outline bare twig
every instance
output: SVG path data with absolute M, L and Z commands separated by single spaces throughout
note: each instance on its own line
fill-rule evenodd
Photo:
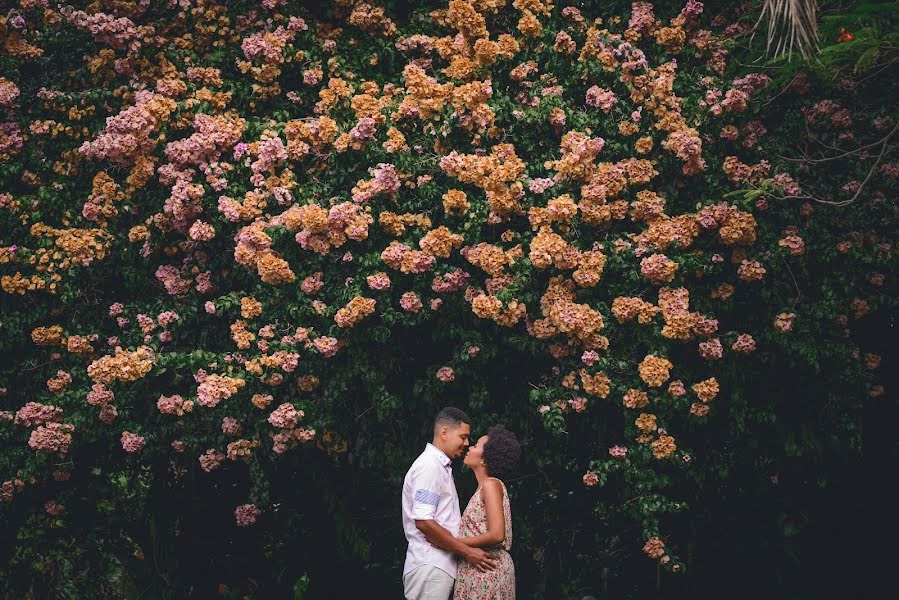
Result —
M 864 150 L 873 146 L 884 143 L 896 130 L 899 125 L 898 122 L 891 131 L 883 138 L 871 143 L 864 145 L 852 150 L 845 151 L 835 156 L 820 158 L 818 159 L 806 157 L 800 158 L 794 158 L 778 155 L 778 157 L 786 161 L 797 162 L 820 163 L 838 159 L 860 153 Z M 828 146 L 830 148 L 840 150 L 835 147 Z M 816 139 L 819 143 L 823 143 Z
M 855 193 L 850 199 L 842 201 L 834 201 L 824 200 L 814 196 L 793 196 L 775 197 L 776 199 L 787 200 L 811 200 L 820 203 L 835 206 L 845 206 L 851 204 L 857 199 L 876 170 L 877 167 L 887 153 L 888 147 L 891 151 L 898 146 L 891 146 L 886 143 L 896 130 L 896 126 L 883 140 L 883 145 L 880 153 L 864 179 Z

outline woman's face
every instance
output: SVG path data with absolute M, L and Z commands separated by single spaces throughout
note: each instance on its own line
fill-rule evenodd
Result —
M 466 454 L 463 463 L 472 468 L 480 467 L 483 456 L 483 450 L 488 440 L 487 434 L 480 437 L 475 445 L 469 447 L 467 454 Z

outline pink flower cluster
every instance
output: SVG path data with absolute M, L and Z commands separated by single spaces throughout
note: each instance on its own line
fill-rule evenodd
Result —
M 58 394 L 65 390 L 72 381 L 71 375 L 67 372 L 59 369 L 56 376 L 47 381 L 47 387 L 52 392 Z
M 380 258 L 389 266 L 400 271 L 417 274 L 428 271 L 436 261 L 435 256 L 423 251 L 414 250 L 405 244 L 394 241 L 387 248 L 382 251 Z
M 280 428 L 295 428 L 298 420 L 304 416 L 303 411 L 299 411 L 290 403 L 284 402 L 268 416 L 268 422 L 274 426 Z
M 436 378 L 443 382 L 449 382 L 455 380 L 455 375 L 454 370 L 450 367 L 445 366 L 438 369 L 436 373 Z
M 593 350 L 589 350 L 582 353 L 581 359 L 582 363 L 588 366 L 592 366 L 598 359 L 599 361 L 599 356 L 597 352 Z
M 180 319 L 179 315 L 172 311 L 164 311 L 157 316 L 157 321 L 159 325 L 165 328 L 172 324 Z
M 211 375 L 204 380 L 198 387 L 198 403 L 202 406 L 212 408 L 216 406 L 223 400 L 230 398 L 235 392 L 238 386 L 234 384 L 234 381 L 241 381 L 216 375 Z
M 732 345 L 732 349 L 736 352 L 747 354 L 754 352 L 756 349 L 756 343 L 753 337 L 749 334 L 741 334 L 736 339 Z
M 190 289 L 192 280 L 183 278 L 180 271 L 177 267 L 170 265 L 162 265 L 157 268 L 155 274 L 156 278 L 164 285 L 168 294 L 173 295 L 182 295 L 187 293 Z
M 36 402 L 28 402 L 15 413 L 14 422 L 17 425 L 21 425 L 27 427 L 53 422 L 62 422 L 63 410 L 53 405 L 46 405 Z
M 107 119 L 106 126 L 94 141 L 86 141 L 77 149 L 83 156 L 130 166 L 138 156 L 148 153 L 154 147 L 156 142 L 150 138 L 151 133 L 159 127 L 161 114 L 158 105 L 166 106 L 166 101 L 171 103 L 170 109 L 174 109 L 174 103 L 167 99 L 148 90 L 140 90 L 135 95 L 135 104 L 116 115 Z
M 331 357 L 335 355 L 339 348 L 339 343 L 337 339 L 329 336 L 323 336 L 314 340 L 313 344 L 317 351 L 326 357 Z
M 126 452 L 133 453 L 138 452 L 145 447 L 146 441 L 144 437 L 132 432 L 123 431 L 121 438 L 121 443 L 122 447 Z
M 65 454 L 68 450 L 72 439 L 72 433 L 74 429 L 73 424 L 52 422 L 41 426 L 32 431 L 28 443 L 29 447 L 37 451 L 43 451 L 51 453 Z
M 682 172 L 686 175 L 694 175 L 699 173 L 704 169 L 706 164 L 705 160 L 702 156 L 702 141 L 696 131 L 688 128 L 686 129 L 680 129 L 670 133 L 662 144 L 665 149 L 675 153 L 675 155 L 683 161 Z
M 13 122 L 8 122 L 4 123 L 0 123 L 0 153 L 9 154 L 15 153 L 23 147 L 24 141 L 21 130 L 17 124 Z
M 0 76 L 0 108 L 9 109 L 13 107 L 20 94 L 19 88 L 12 82 Z
M 286 29 L 280 26 L 273 32 L 262 31 L 251 35 L 244 39 L 241 45 L 244 55 L 249 60 L 258 59 L 262 62 L 271 64 L 276 63 L 282 63 L 284 59 L 282 52 L 284 47 L 295 39 L 296 31 L 290 28 Z
M 795 313 L 779 313 L 774 320 L 774 328 L 783 333 L 788 333 L 793 330 L 794 322 L 796 316 Z
M 600 108 L 607 113 L 610 111 L 617 102 L 617 99 L 614 92 L 604 89 L 595 85 L 587 90 L 586 97 L 586 104 L 591 107 Z
M 107 389 L 103 383 L 97 382 L 92 385 L 91 390 L 87 395 L 87 403 L 94 406 L 101 406 L 109 404 L 115 397 L 113 392 Z
M 80 10 L 75 10 L 70 6 L 65 6 L 59 11 L 69 23 L 82 30 L 90 33 L 98 44 L 104 44 L 118 50 L 129 50 L 134 53 L 140 49 L 142 38 L 153 35 L 155 31 L 151 25 L 137 26 L 128 17 L 118 17 L 100 12 L 89 14 Z
M 655 20 L 655 16 L 653 10 L 653 4 L 649 2 L 638 1 L 632 2 L 631 9 L 631 15 L 628 24 L 628 29 L 642 33 L 648 32 L 649 29 L 653 27 Z
M 538 194 L 542 194 L 548 189 L 555 185 L 555 181 L 550 178 L 537 178 L 529 181 L 528 188 L 532 193 Z
M 161 395 L 157 401 L 157 408 L 161 414 L 175 414 L 179 416 L 183 415 L 186 412 L 191 412 L 193 408 L 193 401 L 189 400 L 185 401 L 180 395 L 175 395 L 168 397 Z
M 317 272 L 312 275 L 305 277 L 301 285 L 301 290 L 308 295 L 313 295 L 320 291 L 324 284 L 322 277 L 323 277 L 323 272 Z
M 400 305 L 402 309 L 408 312 L 418 312 L 423 306 L 419 296 L 414 292 L 410 291 L 403 294 L 400 299 Z
M 579 396 L 568 400 L 568 404 L 575 412 L 580 413 L 585 412 L 588 401 L 585 397 Z
M 362 117 L 357 123 L 349 132 L 350 139 L 355 143 L 361 143 L 374 139 L 377 132 L 377 124 L 374 118 L 370 117 Z
M 457 267 L 453 272 L 437 276 L 433 279 L 431 288 L 434 292 L 441 293 L 452 293 L 460 291 L 466 287 L 470 274 Z
M 236 436 L 240 435 L 242 430 L 242 425 L 238 420 L 231 417 L 224 417 L 222 423 L 222 432 L 227 435 Z
M 609 453 L 612 457 L 617 458 L 622 458 L 626 457 L 627 453 L 627 448 L 620 446 L 614 446 L 609 449 Z
M 699 353 L 701 357 L 707 360 L 716 360 L 721 358 L 723 354 L 723 348 L 719 338 L 712 338 L 712 339 L 699 343 Z
M 234 512 L 237 525 L 241 527 L 251 526 L 256 523 L 257 518 L 262 514 L 262 511 L 253 504 L 244 504 L 237 507 Z
M 202 469 L 207 472 L 210 472 L 216 470 L 226 458 L 224 454 L 210 447 L 204 454 L 200 455 L 198 459 Z
M 642 275 L 651 283 L 660 284 L 671 281 L 678 267 L 677 263 L 669 259 L 666 255 L 659 253 L 655 253 L 641 260 L 640 270 Z
M 396 193 L 400 186 L 400 182 L 397 174 L 394 165 L 387 163 L 379 163 L 376 167 L 370 168 L 369 172 L 373 179 L 367 180 L 360 180 L 354 188 L 352 198 L 353 202 L 360 204 L 369 200 L 381 193 L 392 194 Z
M 368 286 L 372 289 L 380 291 L 390 288 L 391 282 L 387 274 L 383 272 L 380 272 L 373 275 L 367 276 L 366 281 Z

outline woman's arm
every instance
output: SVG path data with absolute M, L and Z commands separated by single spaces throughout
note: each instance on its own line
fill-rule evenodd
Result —
M 416 520 L 415 524 L 417 529 L 423 533 L 430 543 L 438 547 L 459 555 L 481 571 L 489 571 L 495 569 L 497 565 L 495 559 L 481 549 L 462 544 L 460 539 L 454 537 L 448 530 L 432 520 Z
M 495 479 L 487 479 L 482 486 L 481 491 L 487 514 L 487 532 L 473 537 L 459 538 L 459 540 L 468 546 L 475 547 L 490 547 L 505 541 L 505 521 L 503 511 L 503 490 L 499 481 Z

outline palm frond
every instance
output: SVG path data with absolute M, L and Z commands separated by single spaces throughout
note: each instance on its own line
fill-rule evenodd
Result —
M 766 55 L 770 54 L 772 45 L 775 45 L 774 58 L 786 54 L 790 60 L 795 46 L 805 59 L 817 52 L 818 47 L 817 5 L 816 0 L 762 0 L 762 9 L 759 18 L 753 26 L 751 42 L 760 23 L 764 20 L 768 20 L 766 47 Z

